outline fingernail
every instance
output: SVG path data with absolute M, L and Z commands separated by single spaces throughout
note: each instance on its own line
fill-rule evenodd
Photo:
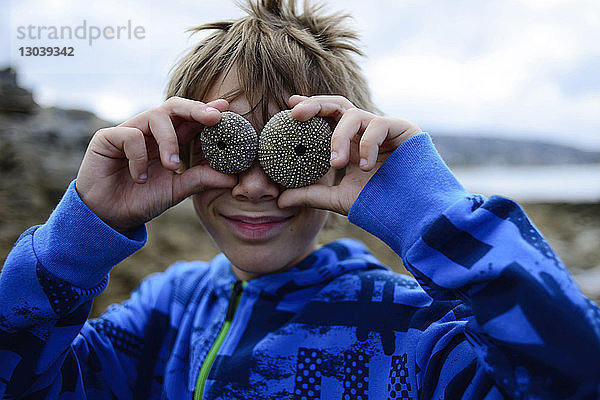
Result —
M 140 174 L 138 178 L 140 181 L 144 181 L 147 180 L 148 175 L 146 174 L 148 173 L 143 173 L 141 174 Z
M 179 164 L 180 163 L 180 159 L 178 155 L 179 154 L 174 154 L 170 157 L 170 161 L 175 164 Z
M 361 158 L 360 161 L 360 166 L 363 167 L 367 166 L 368 162 L 369 161 L 365 158 Z
M 216 111 L 218 112 L 219 110 L 213 107 L 209 107 L 211 106 L 207 107 L 206 106 L 205 111 L 208 112 Z
M 330 161 L 332 161 L 338 158 L 338 156 L 337 152 L 332 152 L 331 155 Z

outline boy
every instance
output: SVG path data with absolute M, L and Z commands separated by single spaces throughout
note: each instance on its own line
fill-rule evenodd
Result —
M 248 6 L 248 16 L 235 21 L 210 24 L 197 28 L 213 30 L 177 67 L 168 86 L 169 99 L 162 105 L 94 135 L 76 178 L 47 222 L 23 233 L 7 259 L 0 278 L 0 390 L 5 398 L 204 398 L 209 399 L 564 398 L 594 398 L 600 396 L 600 320 L 598 308 L 581 294 L 554 253 L 515 203 L 500 197 L 485 198 L 465 192 L 435 151 L 428 136 L 408 121 L 376 116 L 362 75 L 352 59 L 354 32 L 343 27 L 343 16 L 321 16 L 311 7 L 298 14 L 293 3 L 265 0 Z M 209 168 L 196 138 L 202 127 L 217 124 L 226 109 L 242 115 L 259 131 L 274 113 L 291 107 L 293 118 L 304 121 L 318 114 L 335 126 L 331 144 L 331 170 L 313 186 L 285 190 L 270 180 L 257 162 L 239 175 L 225 175 Z M 86 321 L 92 299 L 106 287 L 109 269 L 144 245 L 144 223 L 191 195 L 196 213 L 223 253 L 209 262 L 179 263 L 145 280 L 127 302 L 112 307 L 98 319 Z M 400 255 L 416 280 L 390 272 L 355 241 L 341 240 L 319 248 L 315 240 L 330 210 L 349 216 L 349 220 L 383 240 Z

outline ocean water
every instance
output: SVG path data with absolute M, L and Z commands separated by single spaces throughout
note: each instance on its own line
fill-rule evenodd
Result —
M 600 202 L 600 164 L 580 165 L 568 165 L 536 166 L 527 166 L 509 167 L 505 166 L 462 169 L 453 169 L 455 174 L 468 191 L 483 194 L 487 196 L 494 194 L 500 195 L 524 202 Z

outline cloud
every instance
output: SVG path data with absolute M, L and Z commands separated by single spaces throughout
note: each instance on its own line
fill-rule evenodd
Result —
M 600 148 L 600 90 L 596 70 L 590 64 L 600 53 L 600 28 L 592 17 L 587 23 L 573 22 L 582 20 L 589 10 L 581 8 L 562 10 L 563 2 L 556 1 L 554 7 L 544 6 L 543 11 L 513 2 L 485 20 L 472 21 L 468 26 L 473 37 L 479 32 L 488 38 L 485 45 L 464 47 L 464 43 L 452 41 L 452 30 L 442 29 L 416 34 L 393 52 L 370 61 L 367 66 L 375 97 L 389 115 L 401 113 L 438 129 L 466 130 L 473 132 L 505 130 L 520 137 L 525 132 L 534 137 L 563 142 L 569 136 L 569 143 Z M 430 19 L 446 26 L 446 20 L 434 11 Z M 459 17 L 455 15 L 449 25 L 454 28 Z M 480 16 L 475 12 L 472 19 L 476 19 Z M 579 143 L 572 141 L 578 137 Z
M 352 23 L 362 35 L 368 58 L 360 61 L 368 75 L 376 101 L 387 114 L 415 121 L 422 126 L 440 131 L 450 130 L 471 134 L 490 132 L 536 137 L 600 148 L 600 81 L 597 72 L 600 65 L 600 2 L 593 0 L 505 0 L 446 2 L 430 0 L 383 0 L 373 3 L 355 0 L 329 0 L 326 11 L 345 10 L 353 15 Z M 195 0 L 147 1 L 132 0 L 83 3 L 73 0 L 13 0 L 10 7 L 11 23 L 20 20 L 50 23 L 77 24 L 84 18 L 95 24 L 118 24 L 129 19 L 146 27 L 147 39 L 142 43 L 122 41 L 118 46 L 98 45 L 89 61 L 66 74 L 42 72 L 29 61 L 21 66 L 22 82 L 33 88 L 41 103 L 88 108 L 111 120 L 120 121 L 129 114 L 161 103 L 169 69 L 196 40 L 185 33 L 185 29 L 205 22 L 234 18 L 242 14 L 232 2 L 200 2 Z M 9 38 L 1 37 L 0 50 L 6 49 Z M 0 63 L 9 59 L 2 50 Z

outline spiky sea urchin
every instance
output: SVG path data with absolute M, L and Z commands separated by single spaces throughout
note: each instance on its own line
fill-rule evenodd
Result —
M 238 114 L 229 111 L 221 112 L 221 121 L 212 126 L 206 126 L 203 130 L 200 136 L 202 150 L 210 166 L 217 171 L 228 174 L 236 174 L 244 171 L 250 168 L 256 158 L 258 147 L 258 135 L 252 126 L 245 118 Z
M 259 137 L 259 161 L 266 174 L 274 181 L 287 188 L 292 188 L 310 185 L 322 177 L 330 169 L 330 144 L 332 132 L 328 123 L 322 117 L 314 117 L 307 121 L 299 121 L 293 118 L 290 110 L 284 110 L 274 115 L 265 126 Z

